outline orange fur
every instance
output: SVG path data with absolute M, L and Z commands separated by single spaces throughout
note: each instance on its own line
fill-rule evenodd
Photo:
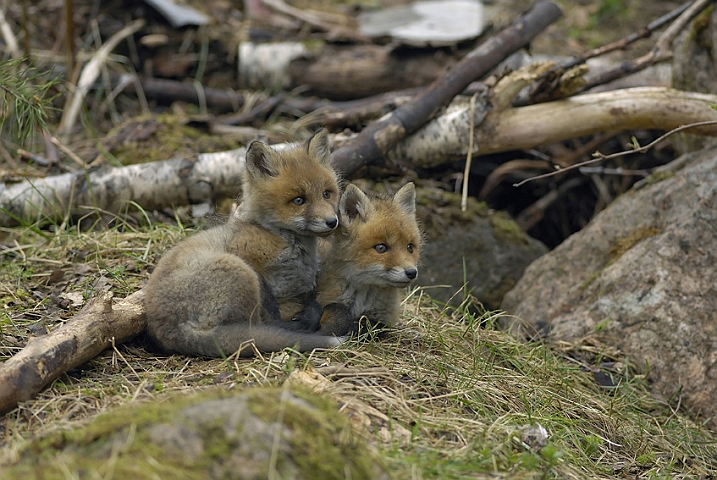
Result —
M 262 351 L 275 351 L 294 346 L 302 351 L 337 345 L 340 339 L 313 333 L 319 325 L 307 326 L 296 322 L 284 323 L 281 318 L 282 305 L 300 301 L 314 290 L 318 271 L 318 237 L 329 235 L 337 225 L 338 184 L 336 176 L 329 163 L 328 136 L 323 129 L 309 141 L 307 146 L 297 146 L 280 152 L 260 142 L 253 142 L 247 150 L 243 201 L 236 214 L 227 224 L 197 234 L 180 243 L 162 258 L 151 277 L 146 290 L 147 331 L 159 346 L 170 352 L 215 356 L 229 355 L 240 349 L 243 356 L 254 352 L 250 344 Z
M 416 278 L 421 236 L 415 215 L 415 189 L 413 183 L 409 183 L 398 191 L 393 198 L 382 196 L 368 196 L 353 185 L 349 185 L 343 195 L 339 207 L 340 226 L 330 241 L 330 246 L 323 254 L 317 290 L 317 300 L 324 309 L 321 321 L 321 332 L 343 335 L 356 330 L 358 322 L 363 315 L 373 322 L 391 326 L 398 320 L 401 289 L 407 286 Z

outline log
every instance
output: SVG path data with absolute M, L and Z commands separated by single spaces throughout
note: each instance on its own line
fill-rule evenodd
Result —
M 664 87 L 639 87 L 582 95 L 558 101 L 501 110 L 486 111 L 485 104 L 476 109 L 476 128 L 474 134 L 475 153 L 482 155 L 510 150 L 529 149 L 541 145 L 608 131 L 621 131 L 639 129 L 671 130 L 686 124 L 708 121 L 717 121 L 717 111 L 710 106 L 717 103 L 717 95 L 686 92 Z M 418 131 L 398 144 L 387 153 L 387 158 L 394 163 L 410 161 L 414 167 L 428 169 L 437 167 L 457 156 L 465 156 L 469 139 L 469 107 L 467 99 L 461 98 L 452 103 L 444 114 L 428 123 Z M 717 124 L 690 129 L 690 133 L 717 137 Z
M 105 165 L 98 167 L 40 179 L 29 180 L 12 185 L 0 184 L 0 225 L 11 226 L 22 223 L 47 222 L 58 222 L 68 216 L 88 213 L 97 208 L 116 214 L 125 209 L 130 201 L 147 210 L 209 202 L 216 198 L 239 195 L 244 166 L 244 148 L 232 151 L 199 155 L 197 159 L 178 158 L 162 161 L 116 168 Z
M 535 36 L 560 17 L 561 11 L 557 5 L 547 1 L 540 1 L 513 23 L 475 49 L 444 76 L 438 79 L 410 102 L 400 107 L 382 119 L 371 124 L 345 145 L 332 154 L 332 163 L 344 176 L 349 177 L 362 167 L 376 162 L 385 158 L 387 152 L 401 140 L 417 130 L 472 82 L 486 73 L 509 55 L 530 42 Z
M 69 215 L 85 214 L 95 208 L 112 213 L 121 212 L 130 200 L 146 210 L 208 202 L 220 197 L 237 196 L 241 190 L 241 180 L 244 168 L 244 149 L 201 155 L 197 160 L 175 159 L 131 166 L 74 172 L 53 177 L 25 181 L 8 187 L 0 184 L 0 227 L 39 221 L 58 221 Z M 601 132 L 647 128 L 667 131 L 685 124 L 717 120 L 717 112 L 709 106 L 717 102 L 717 95 L 702 94 L 657 87 L 642 87 L 584 95 L 558 101 L 524 107 L 488 110 L 486 98 L 476 105 L 475 153 L 483 154 L 520 149 L 530 149 L 540 145 Z M 457 155 L 464 156 L 469 142 L 469 100 L 459 98 L 441 115 L 387 152 L 386 157 L 394 163 L 411 163 L 413 167 L 423 169 L 436 168 Z M 690 133 L 717 136 L 717 126 L 711 125 L 692 129 Z M 511 98 L 507 97 L 502 103 L 509 103 Z M 500 103 L 491 97 L 494 106 Z
M 89 300 L 80 312 L 62 326 L 46 335 L 31 338 L 23 349 L 0 366 L 0 414 L 4 414 L 16 407 L 18 403 L 32 398 L 44 387 L 67 371 L 93 358 L 114 343 L 121 343 L 140 333 L 145 328 L 144 304 L 144 291 L 140 290 L 113 305 L 111 292 L 103 292 Z

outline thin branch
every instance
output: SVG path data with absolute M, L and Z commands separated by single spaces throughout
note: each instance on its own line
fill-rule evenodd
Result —
M 689 129 L 702 126 L 717 125 L 717 121 L 706 121 L 688 124 L 678 127 L 666 133 L 647 145 L 608 155 L 603 155 L 596 152 L 597 158 L 582 162 L 551 172 L 526 179 L 512 186 L 518 187 L 535 180 L 546 178 L 563 173 L 567 171 L 593 164 L 602 161 L 627 155 L 635 153 L 641 153 L 648 150 L 663 140 L 676 133 Z
M 59 130 L 60 134 L 67 134 L 75 123 L 85 96 L 99 74 L 101 65 L 105 63 L 109 55 L 122 40 L 138 31 L 145 24 L 144 20 L 140 19 L 133 22 L 116 33 L 98 50 L 88 64 L 84 67 L 74 94 L 69 102 L 69 106 L 65 111 L 60 122 Z
M 471 97 L 470 104 L 470 112 L 469 141 L 468 150 L 464 172 L 462 193 L 461 202 L 461 209 L 464 213 L 467 208 L 468 185 L 473 153 L 475 129 L 475 106 L 478 93 L 476 93 Z

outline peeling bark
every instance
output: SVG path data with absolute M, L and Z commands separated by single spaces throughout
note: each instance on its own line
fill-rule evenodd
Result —
M 9 186 L 0 185 L 0 225 L 11 226 L 19 223 L 48 222 L 57 222 L 69 215 L 84 214 L 97 208 L 114 213 L 120 212 L 131 201 L 147 210 L 207 202 L 221 196 L 234 196 L 240 192 L 244 165 L 244 148 L 232 151 L 199 155 L 197 159 L 178 158 L 145 164 L 139 164 L 118 168 L 103 166 L 46 178 L 30 180 Z

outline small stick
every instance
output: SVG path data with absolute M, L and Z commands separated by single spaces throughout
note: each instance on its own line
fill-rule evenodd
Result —
M 469 178 L 472 160 L 475 129 L 475 106 L 478 93 L 475 93 L 470 100 L 470 115 L 469 138 L 469 143 L 465 167 L 464 171 L 461 202 L 461 209 L 464 213 L 467 209 L 467 199 Z
M 553 176 L 571 170 L 602 161 L 627 155 L 634 153 L 641 153 L 647 151 L 661 141 L 674 134 L 684 130 L 702 126 L 717 125 L 717 121 L 713 120 L 693 123 L 681 126 L 669 131 L 652 142 L 644 146 L 608 155 L 604 155 L 597 153 L 598 157 L 587 161 L 582 162 L 563 168 L 559 170 L 536 176 L 526 179 L 512 186 L 518 187 L 532 181 Z

